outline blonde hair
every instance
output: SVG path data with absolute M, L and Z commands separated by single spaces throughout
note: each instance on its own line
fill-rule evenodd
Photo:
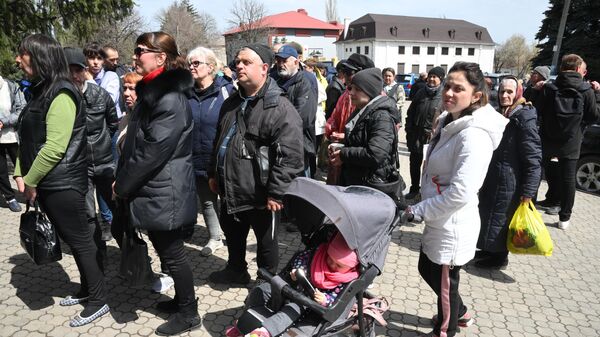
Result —
M 220 69 L 218 60 L 215 54 L 211 49 L 199 46 L 190 51 L 187 56 L 188 65 L 193 57 L 205 59 L 203 61 L 209 64 L 212 65 L 212 70 L 209 74 L 214 77 L 219 70 Z

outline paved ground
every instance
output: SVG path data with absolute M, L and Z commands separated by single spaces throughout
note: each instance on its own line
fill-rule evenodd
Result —
M 577 192 L 572 225 L 567 232 L 556 228 L 557 217 L 543 215 L 555 244 L 554 256 L 548 257 L 511 255 L 509 267 L 503 271 L 489 271 L 467 266 L 461 275 L 461 293 L 476 320 L 474 325 L 462 331 L 458 336 L 510 336 L 514 337 L 553 336 L 600 336 L 600 330 L 600 230 L 600 197 Z M 19 216 L 2 207 L 0 211 L 0 336 L 148 336 L 168 317 L 157 312 L 152 306 L 159 300 L 167 299 L 164 295 L 153 294 L 147 289 L 132 289 L 121 285 L 115 274 L 120 257 L 114 241 L 110 242 L 106 280 L 108 285 L 111 314 L 90 325 L 74 329 L 68 327 L 68 319 L 78 313 L 80 307 L 59 307 L 58 300 L 78 290 L 78 275 L 72 255 L 66 254 L 60 262 L 39 267 L 30 262 L 19 245 L 18 232 Z M 388 324 L 386 328 L 378 328 L 378 336 L 416 336 L 431 330 L 431 317 L 435 311 L 435 296 L 418 274 L 417 268 L 418 252 L 423 225 L 414 225 L 401 228 L 394 233 L 383 275 L 377 278 L 373 291 L 389 299 L 392 307 L 386 317 Z M 207 282 L 207 274 L 225 267 L 226 251 L 221 249 L 215 256 L 206 258 L 199 255 L 200 245 L 207 241 L 207 231 L 203 225 L 199 225 L 192 241 L 186 248 L 194 270 L 196 293 L 200 300 L 199 308 L 203 319 L 203 328 L 188 335 L 195 336 L 223 336 L 223 331 L 239 313 L 249 288 L 225 288 Z M 281 236 L 282 261 L 287 261 L 294 252 L 302 247 L 295 235 L 282 231 Z M 408 180 L 408 158 L 401 156 L 402 175 Z M 254 259 L 256 246 L 252 236 L 247 258 Z M 153 268 L 159 271 L 158 258 L 153 254 Z M 255 262 L 251 262 L 251 275 L 256 276 Z

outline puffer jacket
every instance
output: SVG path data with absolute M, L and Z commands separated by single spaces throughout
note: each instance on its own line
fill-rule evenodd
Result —
M 207 88 L 204 92 L 199 92 L 195 89 L 189 101 L 191 107 L 194 120 L 193 143 L 193 158 L 194 168 L 196 176 L 207 177 L 207 173 L 210 162 L 210 157 L 212 153 L 214 140 L 221 107 L 223 103 L 233 92 L 234 88 L 231 82 L 220 76 L 216 76 L 212 85 Z
M 412 207 L 412 212 L 425 220 L 425 227 L 422 238 L 422 250 L 432 262 L 442 265 L 463 265 L 473 258 L 480 228 L 480 222 L 478 206 L 478 192 L 482 185 L 493 153 L 500 143 L 507 120 L 496 111 L 489 104 L 476 110 L 471 114 L 444 125 L 449 113 L 445 112 L 440 116 L 439 123 L 434 136 L 425 160 L 421 182 L 422 201 Z
M 114 175 L 115 164 L 112 149 L 112 137 L 118 128 L 118 121 L 116 108 L 109 93 L 104 89 L 94 83 L 86 82 L 83 94 L 83 101 L 85 106 L 86 112 L 87 142 L 88 170 L 88 175 L 92 176 L 99 175 Z
M 115 191 L 118 196 L 128 200 L 130 205 L 130 219 L 133 227 L 158 231 L 172 230 L 182 226 L 196 223 L 197 205 L 194 173 L 192 159 L 192 142 L 193 120 L 188 98 L 185 93 L 189 93 L 193 85 L 193 79 L 189 71 L 184 69 L 173 69 L 165 71 L 146 84 L 143 79 L 136 85 L 137 102 L 129 118 L 128 129 L 116 174 Z
M 342 161 L 340 184 L 344 186 L 355 185 L 367 185 L 366 180 L 370 179 L 375 181 L 390 182 L 389 178 L 395 169 L 395 151 L 397 151 L 397 136 L 395 126 L 399 119 L 399 113 L 396 107 L 396 102 L 388 96 L 380 96 L 367 106 L 345 138 L 345 145 L 340 152 L 340 157 Z M 350 121 L 359 113 L 360 109 L 356 109 L 347 120 Z
M 506 243 L 508 227 L 514 213 L 520 203 L 521 196 L 532 198 L 536 195 L 541 178 L 541 144 L 537 126 L 537 114 L 535 109 L 529 105 L 519 105 L 513 112 L 505 129 L 499 146 L 494 152 L 482 187 L 479 193 L 479 212 L 481 220 L 481 228 L 477 247 L 488 252 L 507 252 Z
M 285 97 L 283 92 L 272 78 L 267 78 L 266 82 L 256 95 L 254 100 L 250 101 L 243 115 L 246 131 L 242 134 L 239 122 L 236 122 L 238 113 L 244 100 L 244 91 L 241 86 L 237 94 L 231 96 L 222 104 L 208 177 L 216 178 L 219 188 L 219 194 L 225 205 L 229 214 L 252 209 L 260 209 L 265 208 L 268 196 L 280 201 L 292 180 L 301 175 L 304 167 L 303 154 L 302 122 L 294 107 Z M 266 149 L 268 153 L 267 170 L 262 170 L 259 161 L 261 157 L 260 148 Z M 226 146 L 223 163 L 219 163 L 219 152 L 231 130 L 234 130 Z M 217 171 L 220 166 L 224 172 L 221 176 Z

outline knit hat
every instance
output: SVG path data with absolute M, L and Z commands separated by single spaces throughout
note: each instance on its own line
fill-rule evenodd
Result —
M 357 266 L 359 262 L 357 254 L 352 250 L 348 246 L 345 240 L 341 234 L 337 233 L 330 243 L 327 250 L 327 254 L 335 261 L 348 267 L 353 267 Z
M 542 76 L 544 80 L 548 80 L 550 76 L 550 68 L 546 66 L 536 66 L 533 71 L 537 73 Z
M 273 59 L 274 57 L 272 52 L 270 48 L 267 46 L 263 44 L 248 44 L 250 45 L 246 45 L 241 49 L 247 48 L 253 50 L 260 57 L 264 64 L 265 63 L 270 65 L 273 63 Z
M 376 97 L 380 95 L 383 89 L 383 80 L 381 74 L 381 70 L 377 68 L 370 68 L 368 69 L 362 70 L 356 73 L 352 79 L 351 83 L 359 88 L 364 92 L 371 98 Z
M 354 71 L 358 71 L 369 68 L 373 68 L 375 66 L 372 60 L 368 57 L 360 54 L 354 53 L 346 60 L 340 61 L 342 65 Z
M 428 75 L 428 77 L 432 75 L 434 75 L 438 77 L 442 81 L 444 80 L 445 76 L 445 70 L 441 67 L 437 66 L 439 67 L 435 67 L 429 70 Z
M 66 47 L 63 49 L 67 60 L 68 65 L 76 65 L 81 67 L 84 68 L 86 67 L 86 59 L 81 48 L 78 48 Z

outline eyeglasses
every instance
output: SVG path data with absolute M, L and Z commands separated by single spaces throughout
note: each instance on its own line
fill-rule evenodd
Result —
M 134 50 L 134 54 L 138 57 L 146 53 L 156 53 L 161 52 L 160 50 L 148 48 L 140 47 L 136 47 Z
M 194 68 L 196 68 L 203 64 L 206 65 L 208 65 L 208 63 L 204 62 L 196 61 L 192 61 L 190 62 L 189 63 L 189 67 Z

